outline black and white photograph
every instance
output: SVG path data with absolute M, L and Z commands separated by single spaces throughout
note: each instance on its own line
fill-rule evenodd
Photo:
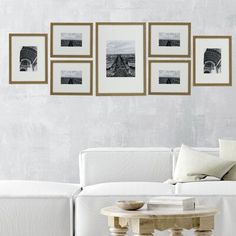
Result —
M 82 47 L 82 33 L 61 33 L 61 46 L 64 47 Z
M 201 36 L 193 36 L 193 86 L 232 86 L 232 36 L 223 36 L 219 35 L 213 36 L 208 36 L 205 35 Z
M 180 71 L 178 70 L 159 70 L 159 75 L 158 80 L 159 78 L 159 84 L 180 84 Z
M 39 34 L 11 33 L 9 36 L 9 84 L 44 84 L 48 83 L 48 38 L 48 34 Z
M 35 46 L 23 46 L 20 51 L 20 56 L 19 60 L 20 64 L 20 71 L 26 72 L 29 71 L 37 71 L 37 47 Z
M 209 73 L 213 74 L 217 74 L 221 73 L 221 49 L 219 48 L 207 48 L 204 53 L 204 73 L 208 74 Z
M 135 77 L 135 41 L 123 40 L 114 40 L 110 41 L 106 41 L 106 76 L 109 77 Z
M 172 33 L 160 32 L 159 35 L 159 46 L 162 47 L 180 47 L 180 33 Z
M 191 23 L 187 22 L 152 22 L 148 23 L 149 29 L 148 33 L 149 37 L 148 44 L 148 53 L 149 57 L 182 57 L 182 58 L 191 56 Z
M 67 58 L 74 58 L 78 57 L 85 58 L 93 58 L 93 23 L 85 22 L 81 23 L 75 22 L 52 22 L 50 28 L 50 57 Z
M 90 60 L 51 60 L 51 73 L 50 94 L 53 95 L 92 95 L 93 91 L 93 84 L 92 80 L 93 76 L 93 62 Z
M 190 60 L 149 60 L 149 94 L 152 95 L 191 95 L 191 64 Z
M 82 84 L 82 71 L 68 70 L 62 70 L 61 73 L 61 84 Z

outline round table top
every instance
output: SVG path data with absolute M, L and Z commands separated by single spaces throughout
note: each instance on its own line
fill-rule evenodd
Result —
M 212 216 L 216 214 L 218 210 L 213 208 L 199 207 L 193 210 L 188 210 L 186 211 L 173 209 L 161 210 L 147 210 L 146 208 L 142 208 L 138 210 L 133 211 L 123 210 L 116 206 L 110 206 L 101 209 L 101 214 L 108 216 L 126 218 L 140 218 L 145 219 L 149 218 L 160 219 L 166 219 L 176 217 L 184 218 L 193 217 L 203 217 Z

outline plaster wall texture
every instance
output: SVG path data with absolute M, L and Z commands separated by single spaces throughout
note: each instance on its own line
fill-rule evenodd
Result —
M 234 59 L 236 55 L 234 44 L 236 33 L 236 1 L 230 0 L 99 0 L 0 0 L 0 134 L 0 179 L 20 179 L 43 180 L 66 182 L 79 182 L 78 161 L 78 152 L 88 147 L 111 146 L 158 146 L 175 147 L 184 143 L 195 146 L 218 146 L 218 137 L 236 137 L 236 92 Z M 49 33 L 50 22 L 111 21 L 183 21 L 192 22 L 192 35 L 233 35 L 233 87 L 193 87 L 191 96 L 100 97 L 49 96 L 49 85 L 8 85 L 8 33 L 13 32 L 44 32 Z

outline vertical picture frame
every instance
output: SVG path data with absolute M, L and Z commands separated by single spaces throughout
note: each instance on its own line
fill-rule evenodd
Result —
M 32 34 L 18 33 L 10 33 L 9 36 L 9 84 L 48 84 L 48 38 L 47 34 L 36 33 Z
M 232 86 L 232 36 L 203 36 L 194 36 L 193 39 L 193 86 Z
M 113 23 L 98 22 L 96 25 L 96 96 L 133 96 L 146 95 L 146 23 L 122 22 L 111 22 Z

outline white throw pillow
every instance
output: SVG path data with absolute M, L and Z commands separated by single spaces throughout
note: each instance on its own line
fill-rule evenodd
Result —
M 236 161 L 233 161 L 223 160 L 215 156 L 202 152 L 197 151 L 185 145 L 182 145 L 180 150 L 178 159 L 174 173 L 174 180 L 183 182 L 198 181 L 201 179 L 205 178 L 207 176 L 213 176 L 220 179 L 236 164 Z
M 236 161 L 236 140 L 227 140 L 221 139 L 219 140 L 220 154 L 220 158 L 224 159 L 222 160 L 227 160 Z M 234 166 L 223 178 L 223 180 L 236 180 L 236 166 Z

